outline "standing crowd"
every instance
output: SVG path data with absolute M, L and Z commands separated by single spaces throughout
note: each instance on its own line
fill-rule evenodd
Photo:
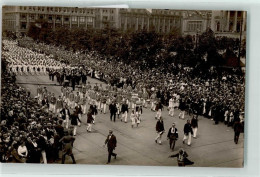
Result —
M 7 68 L 8 73 L 31 75 L 49 75 L 49 79 L 53 81 L 56 79 L 59 84 L 62 85 L 60 95 L 57 96 L 50 92 L 44 87 L 38 86 L 37 91 L 37 97 L 33 100 L 27 95 L 26 104 L 31 101 L 37 102 L 36 108 L 32 112 L 37 121 L 31 120 L 36 126 L 43 123 L 46 119 L 46 115 L 52 122 L 46 122 L 45 126 L 40 127 L 40 132 L 47 142 L 51 140 L 55 147 L 53 151 L 57 153 L 61 146 L 65 130 L 72 130 L 68 133 L 76 137 L 77 131 L 77 126 L 80 126 L 83 114 L 87 114 L 87 131 L 90 132 L 99 112 L 105 114 L 109 109 L 110 115 L 110 120 L 115 122 L 117 118 L 126 123 L 130 120 L 133 128 L 141 123 L 142 117 L 143 109 L 148 108 L 155 112 L 155 119 L 157 119 L 156 128 L 157 136 L 155 142 L 161 144 L 161 139 L 164 132 L 164 128 L 163 119 L 161 113 L 165 106 L 169 111 L 169 116 L 175 116 L 185 120 L 186 114 L 193 117 L 191 121 L 188 119 L 184 127 L 184 133 L 183 144 L 188 139 L 187 145 L 191 145 L 191 135 L 196 138 L 198 127 L 198 115 L 214 120 L 215 125 L 222 121 L 228 126 L 232 126 L 238 122 L 243 123 L 244 103 L 244 76 L 226 71 L 219 72 L 216 68 L 212 67 L 205 72 L 201 72 L 198 68 L 185 67 L 180 65 L 170 65 L 168 70 L 161 67 L 142 70 L 138 66 L 138 62 L 128 65 L 100 55 L 96 52 L 90 52 L 88 53 L 67 51 L 59 47 L 48 47 L 48 45 L 35 43 L 25 46 L 19 47 L 15 41 L 4 40 L 3 43 L 4 50 L 2 55 L 5 57 L 8 63 Z M 12 118 L 14 114 L 9 115 L 10 105 L 14 105 L 18 101 L 11 102 L 5 96 L 1 99 L 9 102 L 6 106 L 8 111 L 2 110 L 6 112 L 7 118 L 0 120 L 6 120 L 5 127 L 7 132 L 12 129 L 12 125 L 16 125 L 21 126 L 16 117 Z M 174 123 L 169 130 L 167 136 L 170 144 L 170 148 L 174 149 L 175 142 L 178 138 L 178 131 Z M 26 125 L 31 123 L 28 118 L 30 111 L 24 107 L 18 110 L 24 113 L 25 117 L 16 115 L 19 119 L 26 120 Z M 87 80 L 87 76 L 97 79 L 106 83 L 106 85 L 96 84 L 93 87 Z M 14 82 L 10 83 L 6 82 L 6 84 L 13 84 L 7 90 L 12 88 L 17 92 L 27 93 L 17 86 Z M 19 149 L 27 154 L 24 147 L 29 140 L 20 138 L 18 145 L 24 145 Z M 47 163 L 46 156 L 46 149 L 45 154 L 41 151 L 43 161 Z M 180 115 L 175 115 L 175 109 L 180 109 Z M 34 115 L 40 110 L 44 116 L 38 115 Z M 73 142 L 75 138 L 64 138 L 69 139 Z M 31 135 L 35 141 L 39 139 Z M 23 99 L 19 98 L 24 94 L 18 94 L 18 98 Z M 16 110 L 15 105 L 11 108 Z M 13 121 L 8 124 L 11 119 Z M 59 127 L 57 132 L 56 127 Z

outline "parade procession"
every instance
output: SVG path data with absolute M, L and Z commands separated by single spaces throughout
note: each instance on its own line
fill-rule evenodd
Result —
M 233 162 L 230 166 L 239 166 L 243 153 L 243 137 L 239 134 L 244 132 L 245 76 L 235 69 L 220 69 L 214 66 L 202 70 L 198 65 L 190 66 L 180 63 L 166 65 L 156 65 L 145 68 L 141 67 L 139 58 L 128 63 L 122 58 L 107 56 L 95 50 L 70 50 L 64 47 L 40 41 L 28 40 L 28 35 L 16 39 L 2 38 L 1 117 L 0 148 L 1 162 L 26 163 L 52 163 L 138 165 L 195 166 L 211 166 L 226 165 L 226 161 L 217 157 L 219 152 L 229 154 L 226 158 Z M 177 157 L 177 163 L 172 159 L 167 157 Z M 215 152 L 216 145 L 219 149 Z

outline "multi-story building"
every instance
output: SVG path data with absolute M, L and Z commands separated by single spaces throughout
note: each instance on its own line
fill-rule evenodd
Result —
M 117 8 L 96 8 L 95 11 L 95 28 L 98 29 L 110 28 L 114 28 L 118 29 L 119 27 L 119 9 Z
M 235 38 L 240 38 L 240 34 L 242 39 L 245 39 L 246 35 L 246 25 L 247 21 L 246 16 L 246 11 L 213 11 L 212 13 L 211 24 L 211 28 L 215 33 L 216 36 L 225 36 Z
M 173 10 L 151 9 L 120 9 L 119 14 L 120 12 L 120 27 L 123 31 L 132 30 L 132 31 L 145 30 L 149 31 L 153 30 L 159 33 L 168 33 L 172 31 L 177 29 L 181 31 L 181 28 L 182 12 L 177 10 Z
M 95 20 L 95 9 L 86 8 L 68 7 L 60 7 L 28 6 L 3 6 L 3 31 L 7 30 L 8 31 L 12 31 L 18 34 L 25 34 L 29 28 L 30 25 L 35 22 L 39 19 L 44 19 L 48 22 L 48 26 L 51 28 L 61 27 L 62 26 L 71 28 L 75 27 L 94 28 Z
M 182 12 L 182 34 L 185 35 L 190 35 L 194 36 L 199 33 L 202 33 L 206 31 L 206 29 L 210 27 L 211 17 L 211 12 L 213 11 L 193 11 L 195 10 L 188 11 L 188 10 Z
M 26 33 L 30 25 L 40 19 L 45 19 L 48 23 L 49 27 L 54 29 L 61 26 L 71 28 L 77 27 L 101 29 L 110 28 L 120 29 L 123 31 L 132 31 L 145 30 L 149 31 L 153 30 L 159 33 L 165 34 L 178 31 L 182 35 L 192 35 L 193 37 L 206 31 L 207 28 L 211 28 L 216 36 L 225 36 L 235 38 L 239 38 L 241 34 L 243 39 L 245 39 L 246 25 L 246 12 L 242 11 L 207 11 L 205 10 L 199 11 L 156 9 L 129 9 L 107 8 L 88 8 L 66 7 L 55 7 L 33 6 L 3 6 L 3 31 L 12 31 L 17 34 Z

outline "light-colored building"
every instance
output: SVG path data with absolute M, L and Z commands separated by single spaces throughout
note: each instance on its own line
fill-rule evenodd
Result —
M 96 8 L 95 11 L 95 27 L 96 29 L 113 28 L 118 29 L 119 27 L 119 9 L 117 8 Z
M 182 12 L 182 34 L 185 35 L 190 35 L 194 36 L 198 33 L 200 34 L 206 31 L 210 26 L 211 19 L 211 15 L 212 11 L 200 11 L 188 10 Z
M 246 29 L 247 17 L 246 11 L 212 11 L 211 25 L 211 29 L 214 31 L 216 36 L 225 36 L 233 38 L 240 38 L 240 34 L 242 39 L 245 39 L 246 35 Z
M 120 28 L 124 31 L 130 30 L 132 31 L 145 30 L 149 31 L 153 30 L 159 33 L 168 33 L 172 31 L 177 29 L 181 31 L 181 22 L 182 12 L 178 10 L 173 10 L 151 9 L 120 9 Z
M 29 28 L 30 25 L 35 22 L 39 19 L 44 19 L 48 22 L 48 26 L 51 28 L 61 27 L 62 26 L 71 28 L 76 27 L 82 27 L 87 29 L 90 28 L 94 28 L 95 20 L 95 9 L 86 8 L 68 7 L 55 7 L 33 6 L 3 6 L 3 31 L 7 30 L 8 31 L 12 31 L 18 34 L 25 34 Z

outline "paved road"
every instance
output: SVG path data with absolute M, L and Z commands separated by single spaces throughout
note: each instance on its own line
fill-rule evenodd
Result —
M 128 123 L 124 123 L 118 120 L 115 123 L 110 121 L 109 114 L 98 114 L 92 133 L 87 133 L 86 128 L 86 116 L 83 116 L 83 125 L 77 129 L 78 133 L 74 145 L 74 153 L 77 163 L 82 164 L 105 164 L 107 161 L 107 149 L 103 147 L 109 129 L 113 129 L 118 141 L 117 147 L 115 151 L 118 155 L 116 160 L 112 159 L 110 165 L 126 165 L 167 166 L 177 166 L 177 160 L 168 158 L 169 155 L 176 153 L 179 148 L 184 148 L 189 155 L 190 160 L 196 163 L 192 166 L 205 167 L 242 167 L 244 146 L 243 134 L 241 134 L 238 144 L 233 143 L 233 139 L 234 133 L 232 128 L 225 126 L 222 122 L 218 125 L 213 125 L 213 121 L 199 116 L 199 120 L 198 139 L 192 139 L 191 146 L 185 145 L 182 144 L 183 132 L 183 128 L 186 120 L 178 119 L 179 110 L 175 110 L 175 118 L 169 117 L 166 109 L 163 110 L 162 114 L 166 131 L 170 128 L 172 122 L 176 122 L 177 127 L 179 131 L 179 139 L 176 144 L 174 153 L 170 150 L 168 142 L 166 139 L 166 132 L 163 136 L 162 141 L 162 145 L 156 144 L 154 140 L 156 135 L 155 127 L 156 123 L 155 116 L 155 112 L 153 112 L 148 109 L 144 109 L 142 117 L 142 121 L 138 128 L 131 128 L 130 119 Z M 45 85 L 49 91 L 54 92 L 56 96 L 60 95 L 60 86 L 56 85 L 56 82 L 51 82 L 47 76 L 18 76 L 17 81 L 19 83 L 24 87 L 30 90 L 32 95 L 35 96 L 37 84 Z M 91 78 L 87 78 L 92 84 L 101 82 Z M 67 157 L 66 163 L 72 163 L 71 159 Z M 187 115 L 185 119 L 189 118 Z

